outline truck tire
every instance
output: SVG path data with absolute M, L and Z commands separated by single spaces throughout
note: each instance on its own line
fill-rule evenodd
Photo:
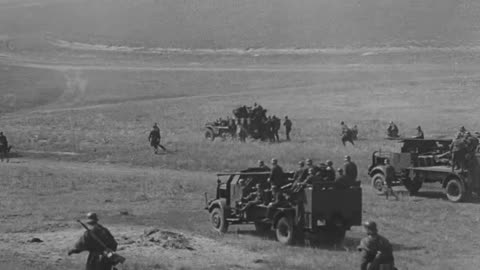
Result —
M 287 245 L 293 245 L 295 242 L 295 229 L 292 220 L 284 216 L 279 219 L 276 226 L 276 230 L 275 231 L 277 240 L 281 243 Z
M 384 190 L 385 184 L 385 177 L 383 173 L 375 173 L 371 179 L 371 182 L 374 189 L 381 192 L 382 191 Z
M 210 220 L 215 231 L 216 230 L 217 232 L 224 233 L 228 230 L 228 224 L 225 218 L 223 211 L 218 207 L 217 207 L 213 209 L 210 214 Z
M 212 130 L 208 129 L 209 130 L 205 131 L 205 138 L 208 140 L 213 141 L 215 137 L 215 136 Z
M 467 194 L 465 187 L 461 181 L 456 177 L 452 178 L 450 178 L 447 183 L 445 189 L 446 195 L 448 199 L 449 200 L 453 202 L 460 202 L 464 200 Z
M 261 234 L 269 232 L 271 229 L 271 224 L 267 223 L 259 222 L 255 222 L 255 226 L 256 232 L 261 233 Z

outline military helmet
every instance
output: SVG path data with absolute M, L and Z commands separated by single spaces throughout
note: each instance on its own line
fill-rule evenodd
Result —
M 417 130 L 421 130 L 421 126 L 419 126 L 418 125 Z
M 466 131 L 465 127 L 463 126 L 461 126 L 460 129 L 461 133 L 462 132 Z
M 258 165 L 260 166 L 264 166 L 264 161 L 262 160 L 258 160 Z
M 346 161 L 350 161 L 351 159 L 352 158 L 348 155 L 346 155 L 345 158 Z
M 327 160 L 326 163 L 328 166 L 332 166 L 333 164 L 334 163 L 330 160 Z
M 275 165 L 279 162 L 278 161 L 276 158 L 272 158 L 271 162 L 274 166 Z
M 306 163 L 302 160 L 301 160 L 297 163 L 301 166 L 304 166 L 305 164 Z
M 376 233 L 378 231 L 377 226 L 377 224 L 373 221 L 366 221 L 363 225 L 367 230 L 368 231 Z
M 88 212 L 86 218 L 87 216 L 87 223 L 90 224 L 94 224 L 98 222 L 98 218 L 97 214 L 93 212 Z
M 312 165 L 312 163 L 313 163 L 311 159 L 306 159 L 306 164 L 308 165 Z

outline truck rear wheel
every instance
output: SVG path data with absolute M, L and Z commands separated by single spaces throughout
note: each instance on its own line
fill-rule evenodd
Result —
M 292 220 L 284 216 L 279 219 L 277 223 L 275 233 L 276 231 L 276 237 L 279 242 L 286 245 L 293 245 L 295 241 L 295 229 Z
M 225 233 L 228 229 L 228 224 L 225 218 L 223 211 L 218 207 L 215 207 L 211 212 L 210 216 L 210 220 L 214 229 L 215 230 L 221 233 Z
M 380 191 L 380 192 L 384 190 L 385 184 L 385 178 L 384 174 L 380 173 L 376 173 L 372 178 L 372 185 L 375 190 Z
M 451 201 L 454 202 L 460 202 L 464 200 L 466 196 L 466 191 L 465 187 L 461 181 L 457 178 L 456 177 L 448 180 L 445 190 L 447 198 Z

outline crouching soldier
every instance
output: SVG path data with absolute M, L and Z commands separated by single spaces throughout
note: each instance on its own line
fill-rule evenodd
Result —
M 258 205 L 263 204 L 264 196 L 264 192 L 261 186 L 261 184 L 257 184 L 256 186 L 256 190 L 255 191 L 250 193 L 250 194 L 242 199 L 245 201 L 247 201 L 246 205 L 239 210 L 242 212 L 244 212 L 254 205 Z
M 377 226 L 375 222 L 371 221 L 364 222 L 364 227 L 368 237 L 363 238 L 360 243 L 358 249 L 361 253 L 361 263 L 360 270 L 395 270 L 393 253 L 392 246 L 388 240 L 384 237 L 378 234 Z
M 74 248 L 68 251 L 68 255 L 85 251 L 89 252 L 86 265 L 86 270 L 113 270 L 113 264 L 105 254 L 112 251 L 116 251 L 117 247 L 117 243 L 109 230 L 98 223 L 98 216 L 94 213 L 87 213 L 87 223 L 90 227 L 77 242 L 74 247 Z

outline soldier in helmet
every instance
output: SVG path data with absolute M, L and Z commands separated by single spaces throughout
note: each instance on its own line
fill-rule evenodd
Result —
M 394 138 L 399 137 L 398 132 L 399 134 L 399 130 L 396 124 L 395 125 L 393 121 L 390 121 L 390 123 L 387 129 L 387 136 L 390 137 Z
M 157 123 L 155 123 L 149 135 L 148 139 L 151 145 L 154 149 L 154 153 L 157 154 L 158 152 L 158 147 L 162 148 L 162 150 L 166 151 L 165 147 L 160 144 L 161 137 L 160 134 L 160 130 Z
M 336 179 L 336 175 L 335 170 L 333 167 L 333 162 L 331 160 L 327 160 L 326 163 L 325 171 L 325 175 L 326 181 L 334 181 Z
M 424 139 L 424 133 L 420 125 L 419 127 L 418 125 L 417 130 L 417 134 L 412 138 L 419 139 Z
M 90 227 L 90 231 L 86 231 L 80 239 L 76 243 L 73 249 L 68 251 L 68 255 L 80 253 L 87 250 L 89 253 L 86 265 L 86 270 L 111 270 L 113 266 L 106 256 L 104 256 L 105 251 L 116 251 L 117 247 L 117 243 L 109 230 L 98 223 L 98 218 L 96 213 L 87 213 L 87 226 Z M 98 238 L 109 250 L 106 250 L 104 246 L 97 241 Z
M 378 234 L 377 224 L 372 221 L 368 221 L 363 224 L 367 237 L 363 238 L 360 243 L 358 249 L 361 253 L 361 259 L 360 270 L 374 270 L 387 269 L 392 270 L 396 269 L 394 266 L 393 248 L 389 241 L 384 237 Z
M 384 163 L 385 165 L 385 175 L 386 189 L 385 194 L 387 201 L 389 197 L 389 195 L 391 195 L 397 199 L 395 200 L 399 200 L 399 198 L 397 194 L 393 191 L 392 186 L 393 181 L 396 179 L 395 175 L 395 171 L 394 167 L 390 164 L 390 160 L 389 159 L 385 159 Z
M 278 160 L 274 158 L 271 160 L 271 164 L 272 166 L 271 171 L 269 179 L 271 186 L 276 186 L 280 187 L 284 185 L 285 179 L 285 175 L 283 170 L 281 166 L 278 165 Z
M 270 171 L 271 169 L 267 166 L 265 164 L 263 160 L 259 160 L 258 163 L 258 168 L 260 168 L 264 171 Z
M 356 181 L 358 173 L 357 166 L 352 160 L 351 162 L 351 157 L 347 155 L 346 157 L 345 155 L 344 172 L 345 174 L 349 179 L 352 183 Z

